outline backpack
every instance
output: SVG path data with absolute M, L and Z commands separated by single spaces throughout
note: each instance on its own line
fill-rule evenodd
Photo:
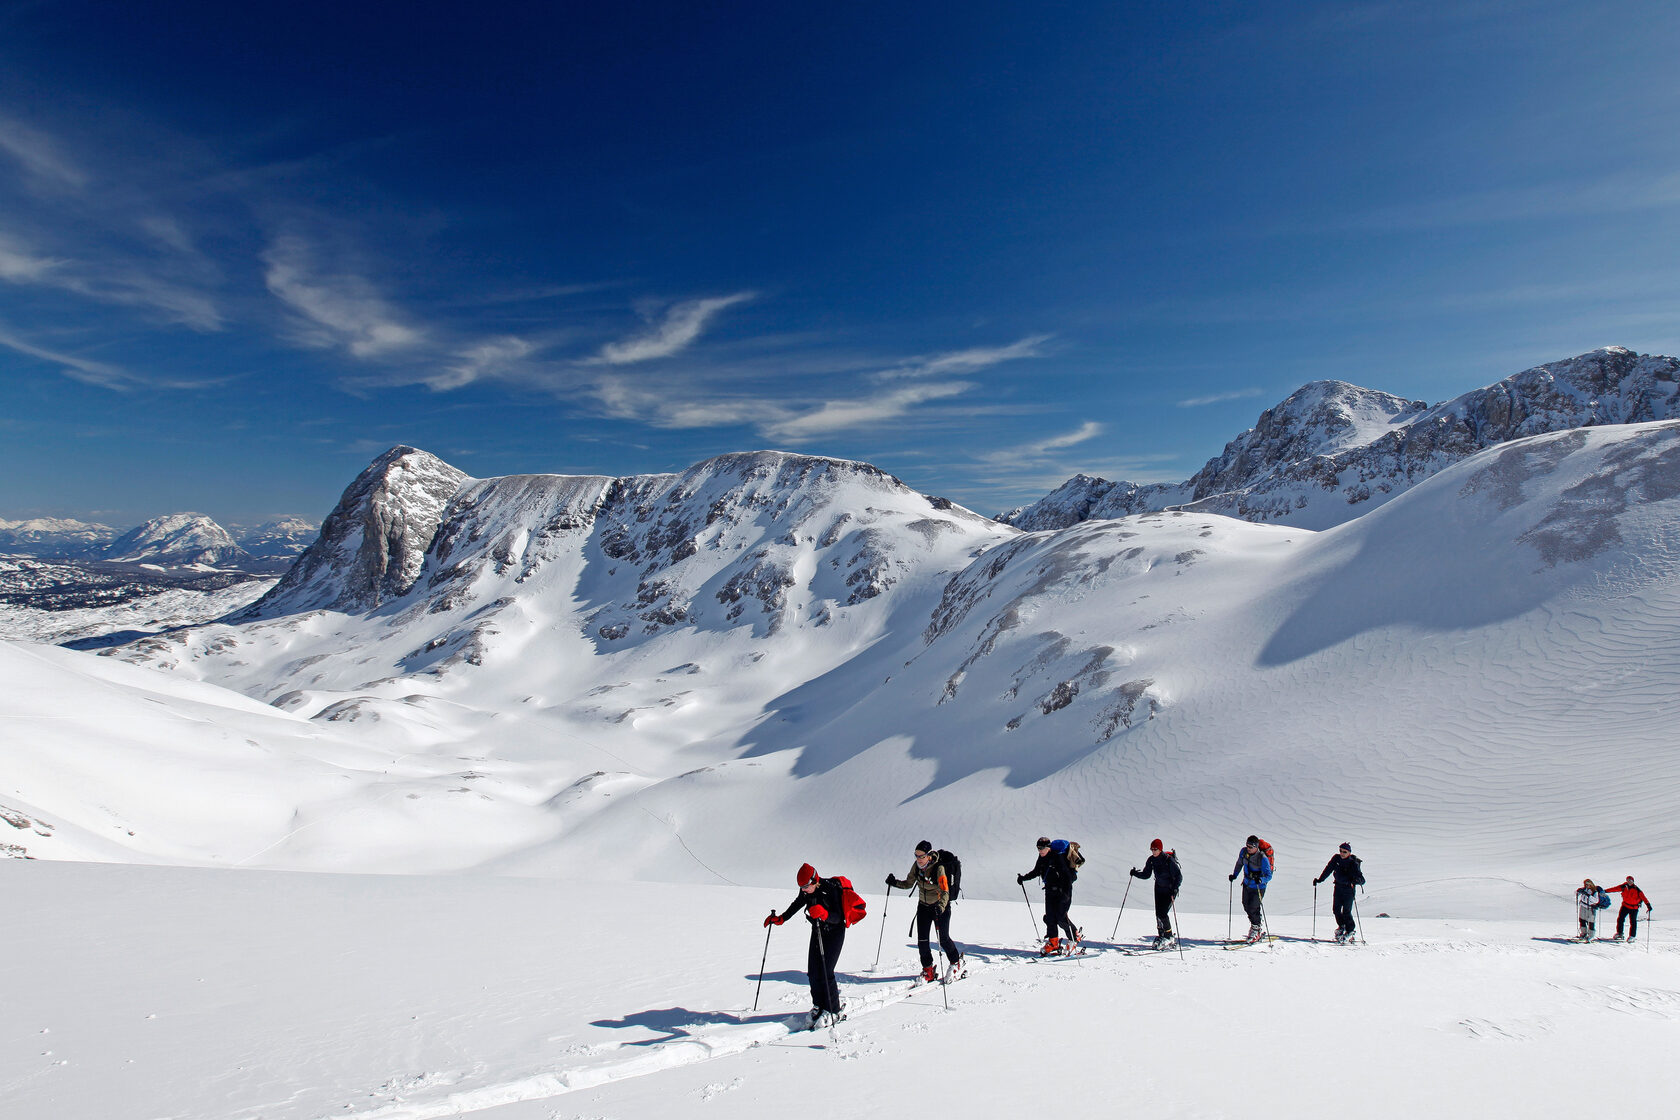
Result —
M 1271 865 L 1274 876 L 1277 871 L 1277 862 L 1273 846 L 1268 842 L 1262 839 L 1258 841 L 1258 849 L 1261 854 L 1264 855 Z
M 835 876 L 835 882 L 840 886 L 843 923 L 848 928 L 856 924 L 866 916 L 866 905 L 864 900 L 855 890 L 850 880 L 843 876 Z
M 960 859 L 953 853 L 943 849 L 936 851 L 936 856 L 940 864 L 945 868 L 948 882 L 948 893 L 951 900 L 956 900 L 959 896 L 961 875 L 962 871 Z
M 1080 846 L 1078 842 L 1073 842 L 1062 839 L 1057 839 L 1052 841 L 1050 846 L 1052 851 L 1066 856 L 1072 879 L 1076 879 L 1078 871 L 1086 861 L 1080 851 Z
M 1157 877 L 1170 892 L 1176 894 L 1183 884 L 1183 874 L 1174 851 L 1167 851 L 1163 853 L 1165 859 L 1163 865 L 1157 873 Z

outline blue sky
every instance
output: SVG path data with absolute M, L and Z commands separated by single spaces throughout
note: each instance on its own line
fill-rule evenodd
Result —
M 479 477 L 520 471 L 619 474 L 673 470 L 722 451 L 769 447 L 862 459 L 988 513 L 1037 497 L 1077 471 L 1140 481 L 1182 479 L 1301 382 L 1330 376 L 1435 402 L 1538 363 L 1612 343 L 1675 354 L 1680 286 L 1680 85 L 1672 76 L 1680 19 L 1673 4 L 1452 2 L 1041 4 L 120 4 L 0 0 L 0 516 L 93 516 L 119 525 L 188 508 L 229 521 L 324 515 L 359 468 L 392 443 L 420 445 Z

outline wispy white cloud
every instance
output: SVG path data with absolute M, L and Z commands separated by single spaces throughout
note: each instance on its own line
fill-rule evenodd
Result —
M 1262 396 L 1265 390 L 1255 387 L 1251 387 L 1238 390 L 1189 398 L 1177 402 L 1178 407 L 1185 408 L 1198 407 L 1235 400 L 1248 399 Z
M 41 279 L 61 262 L 38 256 L 4 233 L 0 233 L 0 279 L 16 283 L 34 282 Z
M 67 157 L 51 137 L 12 118 L 0 116 L 0 150 L 18 163 L 38 187 L 48 186 L 58 189 L 81 190 L 88 183 L 88 176 Z
M 157 378 L 134 373 L 119 366 L 66 353 L 34 344 L 11 330 L 0 325 L 0 346 L 57 367 L 60 374 L 77 381 L 102 388 L 124 392 L 140 389 L 200 389 L 223 383 L 228 379 L 210 379 L 198 381 Z
M 740 292 L 732 295 L 684 301 L 671 306 L 659 322 L 646 331 L 602 348 L 598 361 L 610 365 L 625 365 L 669 357 L 686 349 L 696 341 L 710 320 L 721 311 L 754 298 L 754 292 Z
M 224 321 L 213 298 L 202 292 L 138 267 L 133 262 L 120 259 L 98 265 L 64 256 L 44 256 L 12 237 L 0 232 L 0 280 L 21 285 L 36 285 L 68 292 L 99 302 L 139 308 L 171 322 L 206 331 L 219 330 Z
M 1010 361 L 1041 356 L 1044 346 L 1053 336 L 1046 334 L 1027 337 L 1005 346 L 970 348 L 913 359 L 899 366 L 878 373 L 876 377 L 883 381 L 901 379 L 946 376 L 974 372 Z
M 1072 431 L 1009 447 L 993 449 L 978 456 L 982 461 L 998 465 L 1014 464 L 1019 465 L 1040 462 L 1057 452 L 1093 439 L 1105 431 L 1105 425 L 1095 421 L 1087 421 Z
M 760 425 L 765 434 L 777 439 L 798 439 L 883 423 L 903 416 L 919 405 L 960 395 L 975 387 L 972 382 L 953 381 L 949 382 L 924 382 L 887 392 L 854 399 L 825 401 L 813 409 Z
M 342 347 L 356 358 L 373 359 L 412 349 L 427 341 L 426 332 L 404 321 L 400 311 L 379 294 L 366 278 L 351 274 L 318 274 L 313 267 L 313 250 L 305 240 L 293 234 L 276 238 L 263 255 L 267 290 L 291 309 L 301 319 L 298 337 L 305 345 L 321 348 Z
M 426 383 L 436 390 L 443 391 L 461 387 L 486 377 L 504 373 L 532 354 L 536 348 L 530 341 L 514 336 L 503 336 L 482 341 L 460 350 L 451 361 L 446 362 L 441 372 L 427 378 Z

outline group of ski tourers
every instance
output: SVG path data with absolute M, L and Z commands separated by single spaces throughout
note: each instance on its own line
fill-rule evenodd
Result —
M 807 862 L 795 874 L 800 893 L 782 913 L 772 911 L 762 922 L 767 931 L 804 910 L 811 930 L 807 964 L 812 1005 L 807 1024 L 814 1029 L 835 1024 L 845 1018 L 834 971 L 848 928 L 864 917 L 866 905 L 846 876 L 823 877 Z M 917 898 L 915 925 L 921 969 L 919 981 L 949 983 L 966 975 L 966 959 L 950 933 L 951 905 L 960 895 L 961 863 L 955 855 L 924 840 L 915 846 L 912 866 L 906 876 L 886 875 L 887 888 L 915 891 Z M 1082 951 L 1083 932 L 1070 918 L 1074 883 L 1085 860 L 1077 842 L 1040 836 L 1036 843 L 1037 859 L 1032 869 L 1016 876 L 1024 895 L 1026 880 L 1039 879 L 1044 895 L 1042 956 L 1072 955 Z M 1155 838 L 1143 867 L 1130 868 L 1130 877 L 1153 881 L 1157 933 L 1151 947 L 1164 950 L 1177 945 L 1173 924 L 1176 897 L 1184 878 L 1175 853 Z M 1259 941 L 1264 930 L 1263 898 L 1275 868 L 1275 852 L 1270 844 L 1251 834 L 1239 854 L 1229 880 L 1243 876 L 1243 904 L 1252 926 L 1244 942 Z M 1358 858 L 1344 842 L 1313 885 L 1334 877 L 1338 944 L 1353 938 L 1353 894 L 1365 881 Z M 929 933 L 936 933 L 946 963 L 943 972 L 935 968 Z
M 813 1005 L 807 1024 L 814 1029 L 845 1019 L 834 970 L 848 927 L 865 917 L 865 903 L 845 876 L 824 878 L 808 863 L 796 872 L 800 894 L 785 911 L 765 917 L 764 927 L 779 926 L 803 909 L 812 928 L 807 967 Z M 951 904 L 960 894 L 961 864 L 957 856 L 924 840 L 915 846 L 912 866 L 906 876 L 886 875 L 887 888 L 915 891 L 918 900 L 914 923 L 921 966 L 919 981 L 949 983 L 966 975 L 966 959 L 950 933 Z M 1025 896 L 1025 881 L 1038 878 L 1044 894 L 1042 956 L 1072 955 L 1082 951 L 1083 932 L 1070 918 L 1074 883 L 1085 860 L 1077 842 L 1040 836 L 1036 843 L 1037 859 L 1032 869 L 1016 876 Z M 1251 925 L 1245 937 L 1227 944 L 1235 946 L 1257 942 L 1267 935 L 1263 898 L 1277 868 L 1274 846 L 1255 835 L 1249 835 L 1227 880 L 1242 879 L 1242 905 Z M 1175 853 L 1155 838 L 1144 866 L 1130 868 L 1130 877 L 1153 882 L 1157 932 L 1151 947 L 1166 950 L 1178 944 L 1173 925 L 1176 897 L 1185 879 Z M 1356 939 L 1355 892 L 1366 882 L 1360 860 L 1345 841 L 1312 881 L 1315 888 L 1333 880 L 1332 911 L 1336 921 L 1335 943 L 1346 944 Z M 1620 885 L 1601 890 L 1589 878 L 1576 893 L 1581 941 L 1593 940 L 1598 910 L 1609 907 L 1608 892 L 1622 895 L 1615 940 L 1622 940 L 1624 923 L 1630 923 L 1627 938 L 1636 937 L 1640 905 L 1650 914 L 1651 902 L 1630 876 Z M 929 932 L 935 932 L 947 966 L 936 971 Z
M 1649 897 L 1636 885 L 1634 877 L 1629 875 L 1622 884 L 1605 888 L 1598 887 L 1592 879 L 1584 879 L 1582 887 L 1575 892 L 1578 921 L 1578 941 L 1585 943 L 1595 939 L 1598 911 L 1610 907 L 1609 893 L 1621 894 L 1621 905 L 1617 914 L 1615 934 L 1611 941 L 1636 940 L 1639 917 L 1639 907 L 1643 905 L 1648 916 L 1652 909 Z

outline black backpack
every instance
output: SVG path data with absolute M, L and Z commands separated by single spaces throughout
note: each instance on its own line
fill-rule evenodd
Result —
M 947 877 L 949 898 L 953 900 L 959 898 L 962 869 L 960 859 L 952 852 L 941 849 L 936 852 L 936 857 L 945 869 Z
M 1176 894 L 1183 884 L 1183 874 L 1174 852 L 1166 852 L 1162 867 L 1158 870 L 1158 877 L 1168 889 L 1172 893 Z

